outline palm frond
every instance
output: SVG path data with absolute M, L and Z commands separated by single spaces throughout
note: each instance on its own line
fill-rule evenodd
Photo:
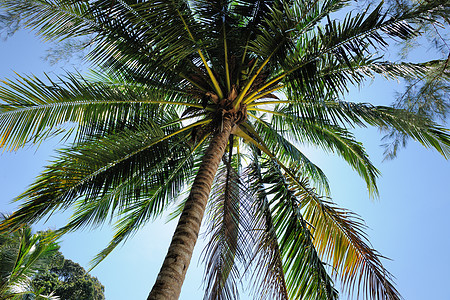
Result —
M 328 179 L 321 169 L 313 163 L 293 144 L 284 136 L 292 137 L 289 131 L 287 131 L 279 127 L 274 129 L 273 125 L 277 126 L 279 123 L 272 124 L 265 122 L 262 118 L 258 118 L 255 128 L 255 132 L 257 132 L 260 138 L 276 157 L 289 165 L 294 164 L 298 166 L 298 167 L 305 176 L 309 176 L 311 181 L 322 191 L 328 194 L 329 190 Z
M 323 55 L 320 60 L 314 61 L 295 71 L 295 76 L 288 76 L 283 81 L 286 87 L 286 92 L 291 101 L 304 102 L 307 97 L 320 103 L 325 98 L 333 94 L 336 95 L 348 93 L 348 85 L 361 86 L 367 78 L 374 78 L 377 73 L 388 79 L 393 79 L 401 77 L 423 77 L 431 69 L 441 61 L 431 61 L 424 63 L 395 63 L 386 61 L 382 61 L 379 57 L 373 57 L 369 55 L 352 57 L 348 57 L 345 62 L 341 61 L 332 55 Z M 301 83 L 297 80 L 300 79 Z
M 104 125 L 110 128 L 116 124 L 125 123 L 140 117 L 152 118 L 168 104 L 176 106 L 202 108 L 200 105 L 183 101 L 183 96 L 156 91 L 124 82 L 120 84 L 112 84 L 108 82 L 90 82 L 83 78 L 78 78 L 73 75 L 68 75 L 67 80 L 61 79 L 61 84 L 48 78 L 50 85 L 34 77 L 23 77 L 15 81 L 4 82 L 4 86 L 0 86 L 0 97 L 5 103 L 0 105 L 0 146 L 16 149 L 31 141 L 38 141 L 47 137 L 51 129 L 59 128 L 67 124 L 78 124 L 81 128 Z
M 36 1 L 5 1 L 4 7 L 13 12 L 18 12 L 25 25 L 38 30 L 45 38 L 54 39 L 72 38 L 82 35 L 89 35 L 92 39 L 92 50 L 88 57 L 93 62 L 115 72 L 119 71 L 136 81 L 143 82 L 152 82 L 160 85 L 168 81 L 175 83 L 180 80 L 179 69 L 186 65 L 178 63 L 192 54 L 196 54 L 198 49 L 197 38 L 192 37 L 192 33 L 197 34 L 203 31 L 203 27 L 193 17 L 188 4 L 184 1 L 163 1 L 158 3 L 135 1 L 105 1 L 83 2 L 59 0 L 55 1 Z M 172 69 L 179 64 L 177 70 Z
M 10 1 L 6 0 L 2 2 L 3 8 L 8 12 L 19 16 L 20 20 L 26 26 L 36 30 L 47 39 L 52 39 L 61 40 L 70 37 L 74 37 L 93 34 L 95 28 L 101 27 L 101 23 L 96 23 L 91 19 L 86 16 L 90 6 L 89 2 L 72 1 L 62 0 L 34 0 Z
M 242 273 L 240 270 L 248 258 L 249 245 L 251 245 L 251 235 L 249 225 L 250 222 L 248 212 L 248 208 L 249 202 L 244 199 L 248 197 L 245 187 L 241 182 L 236 163 L 230 160 L 230 156 L 223 158 L 224 166 L 220 168 L 216 177 L 207 210 L 208 214 L 208 228 L 206 234 L 209 238 L 209 242 L 205 247 L 203 251 L 203 261 L 205 264 L 205 294 L 204 299 L 235 299 L 239 296 L 238 289 L 238 285 L 242 279 Z
M 149 193 L 158 189 L 183 160 L 189 151 L 189 147 L 183 142 L 188 134 L 181 134 L 193 126 L 188 126 L 171 133 L 165 133 L 155 124 L 147 124 L 134 129 L 129 129 L 104 137 L 85 142 L 65 150 L 61 150 L 59 158 L 51 165 L 47 169 L 29 189 L 18 198 L 26 201 L 21 208 L 0 225 L 1 230 L 16 228 L 22 224 L 38 220 L 52 211 L 66 209 L 74 204 L 76 199 L 83 198 L 82 203 L 88 203 L 92 200 L 105 198 L 111 200 L 115 199 L 114 191 L 125 191 L 128 196 L 115 209 L 126 209 L 136 201 L 145 197 L 150 197 Z M 163 201 L 168 201 L 164 196 L 171 197 L 173 193 L 160 195 L 146 207 L 150 214 L 159 214 L 164 206 Z M 182 184 L 183 178 L 176 180 L 179 188 Z M 183 165 L 183 172 L 190 168 Z M 171 188 L 174 193 L 178 188 Z
M 106 258 L 119 244 L 123 242 L 149 221 L 155 218 L 162 210 L 166 208 L 168 203 L 173 203 L 179 196 L 182 189 L 193 176 L 198 169 L 198 157 L 195 152 L 201 151 L 206 137 L 205 137 L 195 145 L 188 155 L 183 158 L 173 161 L 174 166 L 172 170 L 167 170 L 167 168 L 162 168 L 159 175 L 161 182 L 156 184 L 148 190 L 144 198 L 132 201 L 126 205 L 119 206 L 115 204 L 113 208 L 119 210 L 117 214 L 118 220 L 115 225 L 116 230 L 113 238 L 105 249 L 98 253 L 91 262 L 91 269 L 93 268 Z M 83 224 L 88 220 L 96 216 L 98 208 L 102 209 L 102 202 L 106 199 L 102 199 L 98 206 L 93 205 L 91 209 L 84 210 L 86 206 L 80 207 L 78 215 L 75 215 L 71 223 L 61 229 L 61 232 L 70 231 Z M 138 188 L 131 191 L 132 195 L 140 191 L 142 184 Z M 126 200 L 131 196 L 128 194 L 123 198 Z M 115 190 L 113 194 L 114 197 L 117 197 Z M 107 212 L 104 209 L 105 217 Z M 142 180 L 139 176 L 138 180 Z M 121 188 L 117 191 L 121 192 Z
M 255 214 L 253 225 L 253 237 L 255 241 L 254 253 L 251 261 L 251 265 L 255 269 L 253 273 L 253 278 L 255 290 L 255 295 L 259 295 L 261 299 L 276 299 L 285 300 L 289 299 L 283 266 L 282 256 L 274 226 L 268 198 L 262 179 L 262 170 L 257 158 L 248 166 L 246 171 L 248 178 L 250 190 L 256 200 L 253 206 Z M 254 153 L 255 158 L 258 153 Z
M 323 107 L 327 107 L 323 113 L 328 114 L 333 118 L 343 120 L 347 123 L 350 122 L 357 125 L 364 126 L 364 123 L 378 127 L 382 130 L 388 130 L 393 129 L 405 136 L 413 139 L 428 148 L 433 148 L 446 158 L 450 155 L 450 136 L 447 129 L 440 126 L 424 115 L 417 114 L 406 110 L 383 106 L 374 106 L 369 104 L 335 101 L 331 101 L 326 103 Z
M 381 262 L 382 256 L 372 249 L 367 241 L 367 237 L 364 231 L 366 227 L 359 216 L 346 209 L 339 208 L 333 203 L 319 196 L 311 189 L 303 178 L 296 177 L 291 174 L 287 174 L 286 178 L 289 188 L 297 195 L 297 205 L 302 209 L 304 218 L 308 223 L 314 238 L 314 245 L 322 258 L 331 264 L 333 276 L 340 280 L 350 295 L 356 291 L 358 299 L 361 295 L 366 299 L 401 299 L 401 298 L 392 281 L 392 276 L 383 266 Z
M 301 191 L 295 194 L 289 187 L 289 185 L 276 163 L 270 160 L 266 165 L 264 170 L 263 183 L 268 185 L 267 192 L 271 199 L 270 204 L 274 226 L 278 239 L 282 257 L 288 290 L 290 297 L 294 299 L 337 299 L 338 294 L 334 287 L 331 279 L 327 273 L 326 268 L 315 248 L 314 243 L 314 239 L 307 224 L 303 218 L 301 211 L 301 200 L 310 196 L 307 191 Z
M 292 131 L 299 142 L 318 146 L 326 151 L 335 152 L 341 156 L 365 181 L 369 192 L 373 195 L 377 195 L 378 193 L 376 182 L 379 172 L 371 162 L 363 146 L 360 142 L 356 141 L 352 133 L 342 127 L 335 125 L 328 125 L 323 122 L 312 121 L 307 118 L 296 118 L 289 114 L 282 113 L 282 116 L 274 115 L 273 122 L 280 128 L 284 128 Z M 279 110 L 283 113 L 283 108 Z
M 91 56 L 93 61 L 113 71 L 119 71 L 140 82 L 144 82 L 150 80 L 156 84 L 175 84 L 183 78 L 182 73 L 189 72 L 189 67 L 203 67 L 208 79 L 207 85 L 222 98 L 222 93 L 220 85 L 208 64 L 206 55 L 204 51 L 209 40 L 206 35 L 202 34 L 205 30 L 201 23 L 194 17 L 189 5 L 186 1 L 163 1 L 158 3 L 146 2 L 137 2 L 130 5 L 121 0 L 111 5 L 110 1 L 99 1 L 95 8 L 94 18 L 98 18 L 105 25 L 107 30 L 101 30 L 102 40 L 98 42 Z M 193 58 L 200 56 L 200 60 Z M 110 15 L 112 10 L 115 15 Z
M 278 69 L 280 63 L 283 64 L 288 55 L 295 51 L 295 43 L 300 35 L 310 30 L 328 14 L 346 5 L 347 1 L 339 0 L 313 0 L 311 1 L 293 1 L 289 4 L 283 1 L 261 1 L 251 2 L 251 4 L 244 2 L 246 6 L 245 11 L 254 13 L 254 19 L 247 24 L 247 28 L 251 30 L 250 40 L 248 49 L 260 57 L 267 58 L 272 58 L 269 67 Z M 252 27 L 255 21 L 259 22 L 263 25 L 256 28 Z
M 291 88 L 292 92 L 297 94 L 299 99 L 304 92 L 310 97 L 314 97 L 316 93 L 323 93 L 329 91 L 342 93 L 346 88 L 345 79 L 350 77 L 359 81 L 361 76 L 358 72 L 354 73 L 350 72 L 346 75 L 330 77 L 330 73 L 322 77 L 320 82 L 316 83 L 322 65 L 326 66 L 335 65 L 347 66 L 351 71 L 355 67 L 355 63 L 369 56 L 371 47 L 376 49 L 385 47 L 387 43 L 382 35 L 403 39 L 407 39 L 419 33 L 407 21 L 423 18 L 432 18 L 429 12 L 440 10 L 438 3 L 434 2 L 417 7 L 409 12 L 402 15 L 395 15 L 389 18 L 383 13 L 381 4 L 372 11 L 358 14 L 353 17 L 350 13 L 341 23 L 329 20 L 326 26 L 322 29 L 318 26 L 318 35 L 305 35 L 300 38 L 296 47 L 296 52 L 283 62 L 283 71 L 280 73 Z

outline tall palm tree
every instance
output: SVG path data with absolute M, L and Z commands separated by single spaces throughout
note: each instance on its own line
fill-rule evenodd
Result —
M 207 234 L 210 238 L 203 256 L 207 267 L 205 278 L 205 298 L 218 299 L 234 298 L 238 292 L 236 286 L 242 276 L 247 275 L 256 296 L 269 299 L 337 299 L 333 278 L 343 284 L 345 292 L 358 294 L 367 299 L 401 299 L 389 273 L 383 266 L 380 255 L 368 243 L 363 222 L 357 215 L 334 204 L 329 197 L 328 182 L 322 170 L 304 155 L 298 146 L 307 144 L 338 154 L 365 180 L 370 194 L 377 196 L 376 179 L 379 173 L 370 161 L 361 143 L 356 141 L 349 128 L 356 126 L 375 126 L 383 130 L 394 130 L 440 152 L 445 157 L 449 156 L 450 138 L 446 130 L 425 117 L 401 109 L 343 101 L 349 85 L 360 85 L 366 77 L 379 74 L 389 78 L 420 75 L 441 62 L 396 63 L 383 60 L 383 52 L 388 45 L 387 38 L 406 39 L 417 35 L 413 21 L 434 21 L 449 14 L 449 1 L 429 1 L 401 14 L 387 14 L 380 5 L 361 13 L 343 15 L 338 13 L 349 3 L 343 0 L 276 0 L 270 1 L 180 0 L 139 1 L 1 0 L 2 7 L 48 39 L 59 41 L 69 38 L 86 38 L 90 47 L 87 58 L 95 67 L 91 75 L 73 74 L 41 80 L 31 76 L 5 81 L 0 88 L 0 146 L 13 151 L 30 142 L 37 143 L 51 135 L 75 132 L 74 140 L 18 199 L 23 201 L 21 207 L 0 226 L 0 230 L 14 230 L 24 223 L 37 221 L 56 210 L 75 209 L 74 215 L 60 233 L 113 221 L 116 231 L 113 240 L 94 260 L 94 266 L 143 225 L 160 215 L 178 199 L 180 216 L 168 253 L 148 299 L 178 299 L 204 214 L 208 212 Z M 190 191 L 186 198 L 182 192 L 186 188 Z M 332 20 L 338 15 L 343 21 Z
M 24 226 L 13 233 L 0 235 L 0 299 L 10 299 L 14 300 L 31 299 L 60 299 L 58 297 L 42 295 L 32 287 L 31 282 L 33 277 L 37 272 L 46 268 L 53 258 L 59 247 L 50 233 L 41 232 L 41 233 L 32 234 L 30 226 Z M 3 221 L 4 217 L 2 214 L 1 218 Z

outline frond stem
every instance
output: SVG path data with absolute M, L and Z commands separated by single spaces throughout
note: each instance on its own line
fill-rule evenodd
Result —
M 242 102 L 245 104 L 250 104 L 251 102 L 264 97 L 265 96 L 283 88 L 285 87 L 282 84 L 264 92 L 253 97 L 248 97 Z
M 290 73 L 296 70 L 292 70 L 281 74 L 270 81 L 260 88 L 259 88 L 254 92 L 249 95 L 246 99 L 250 99 L 254 97 L 260 92 L 264 90 L 274 84 L 278 82 Z M 243 100 L 246 101 L 248 100 Z
M 39 109 L 43 109 L 59 107 L 64 106 L 90 105 L 103 104 L 124 104 L 139 103 L 144 104 L 142 103 L 153 104 L 170 104 L 184 106 L 193 107 L 203 109 L 203 107 L 199 104 L 189 103 L 183 102 L 161 101 L 157 101 L 151 100 L 149 101 L 135 101 L 131 102 L 127 101 L 106 101 L 102 102 L 84 101 L 65 102 L 40 105 L 28 107 L 21 107 L 14 110 L 5 111 L 0 113 L 0 117 L 2 117 L 11 114 L 15 114 Z
M 237 109 L 244 98 L 246 94 L 257 77 L 270 60 L 270 59 L 273 55 L 275 51 L 275 50 L 269 55 L 270 56 L 266 58 L 256 72 L 247 83 L 244 88 L 234 102 L 234 108 Z M 275 49 L 278 49 L 279 45 L 278 47 Z M 256 63 L 255 61 L 255 65 L 256 67 Z
M 283 113 L 274 111 L 272 110 L 268 110 L 260 108 L 253 107 L 251 110 L 257 111 L 264 112 L 275 115 L 287 117 L 287 115 Z M 251 114 L 249 113 L 248 113 L 249 115 Z
M 197 51 L 205 67 L 214 87 L 219 99 L 223 99 L 223 93 L 217 80 L 211 70 L 201 50 L 202 49 L 197 49 Z M 189 28 L 179 9 L 176 9 L 176 10 L 186 29 L 190 38 L 191 38 L 194 43 L 196 43 L 196 41 Z
M 228 50 L 227 39 L 226 35 L 225 24 L 223 24 L 223 30 L 224 46 L 225 64 L 225 73 L 227 89 L 228 94 L 231 90 L 231 82 L 229 66 L 228 57 Z
M 247 105 L 247 108 L 253 107 L 261 105 L 279 104 L 290 104 L 294 103 L 294 101 L 286 100 L 282 100 L 278 101 L 268 101 L 254 102 Z

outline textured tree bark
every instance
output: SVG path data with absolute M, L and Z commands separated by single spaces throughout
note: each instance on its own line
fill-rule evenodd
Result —
M 204 156 L 200 167 L 193 184 L 188 198 L 175 230 L 169 249 L 155 283 L 147 299 L 148 300 L 174 300 L 178 299 L 180 294 L 182 285 L 191 259 L 194 247 L 197 240 L 202 220 L 211 189 L 212 184 L 220 162 L 225 151 L 232 128 L 233 122 L 232 118 L 224 117 L 222 131 L 214 136 Z

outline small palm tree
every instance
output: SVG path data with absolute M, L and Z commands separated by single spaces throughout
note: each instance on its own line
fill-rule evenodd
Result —
M 41 295 L 39 292 L 33 289 L 31 282 L 34 276 L 41 270 L 45 270 L 53 258 L 59 248 L 53 237 L 48 233 L 40 233 L 32 234 L 30 226 L 23 226 L 23 227 L 9 234 L 0 234 L 0 299 L 10 299 L 14 300 L 29 299 L 58 299 L 57 297 Z
M 0 90 L 0 145 L 11 150 L 65 131 L 76 132 L 73 144 L 60 151 L 58 157 L 18 199 L 24 201 L 21 208 L 0 225 L 1 230 L 16 229 L 24 223 L 35 222 L 54 211 L 74 207 L 74 215 L 61 233 L 89 226 L 97 226 L 111 219 L 115 222 L 116 232 L 111 243 L 93 260 L 96 265 L 130 235 L 163 212 L 178 198 L 180 218 L 164 263 L 148 299 L 178 299 L 206 209 L 209 240 L 204 256 L 207 268 L 205 279 L 205 298 L 228 299 L 237 296 L 236 282 L 244 275 L 252 273 L 255 296 L 270 299 L 336 299 L 338 294 L 331 278 L 338 279 L 349 293 L 357 292 L 369 299 L 401 299 L 389 273 L 383 266 L 380 254 L 371 248 L 364 232 L 365 227 L 357 215 L 334 204 L 329 197 L 328 183 L 323 171 L 302 153 L 298 145 L 307 144 L 339 154 L 364 179 L 371 194 L 377 195 L 376 179 L 379 173 L 370 161 L 361 143 L 355 140 L 348 127 L 373 125 L 383 130 L 394 130 L 440 152 L 447 158 L 450 148 L 450 137 L 443 128 L 424 117 L 401 109 L 344 101 L 348 86 L 361 84 L 366 77 L 378 74 L 391 78 L 422 75 L 443 62 L 397 63 L 384 61 L 382 55 L 388 38 L 407 39 L 418 34 L 411 23 L 418 20 L 432 22 L 448 13 L 449 1 L 429 1 L 402 14 L 385 14 L 381 5 L 360 13 L 346 15 L 341 22 L 332 19 L 348 2 L 341 0 L 310 0 L 239 1 L 189 0 L 132 1 L 2 0 L 2 7 L 48 39 L 86 38 L 90 47 L 88 59 L 96 68 L 89 77 L 70 73 L 57 79 L 26 77 L 5 81 Z M 190 194 L 184 199 L 182 192 L 187 186 Z

